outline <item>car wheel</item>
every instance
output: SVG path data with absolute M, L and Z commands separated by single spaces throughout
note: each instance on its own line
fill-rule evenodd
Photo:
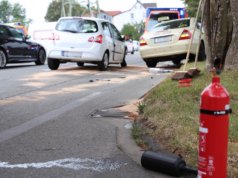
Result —
M 7 62 L 7 58 L 4 52 L 5 51 L 0 50 L 0 68 L 4 68 L 6 66 Z
M 122 62 L 121 63 L 121 67 L 126 67 L 127 65 L 125 58 L 126 58 L 126 51 L 125 51 Z
M 157 63 L 157 61 L 149 60 L 151 61 L 145 61 L 147 66 L 147 67 L 151 68 L 152 67 L 156 67 Z
M 181 64 L 181 60 L 179 59 L 176 59 L 172 60 L 173 64 L 177 66 L 179 66 Z
M 77 64 L 79 67 L 83 67 L 84 66 L 84 62 L 77 62 Z
M 109 57 L 108 53 L 104 53 L 104 55 L 102 61 L 101 60 L 98 64 L 99 69 L 102 71 L 103 71 L 107 70 L 109 63 Z
M 48 67 L 52 70 L 57 70 L 59 68 L 60 62 L 60 61 L 56 59 L 48 58 L 47 64 L 48 62 Z
M 201 42 L 199 49 L 198 60 L 201 61 L 205 60 L 206 58 L 205 46 L 203 42 Z
M 46 58 L 46 52 L 42 49 L 40 49 L 38 53 L 37 60 L 35 63 L 37 65 L 44 65 Z

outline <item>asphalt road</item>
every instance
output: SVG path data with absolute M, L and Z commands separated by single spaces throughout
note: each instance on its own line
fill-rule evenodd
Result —
M 127 54 L 128 67 L 123 69 L 116 65 L 110 67 L 108 71 L 99 71 L 97 67 L 90 65 L 81 68 L 72 63 L 61 65 L 58 71 L 50 71 L 46 65 L 42 66 L 36 66 L 33 64 L 20 64 L 8 65 L 6 69 L 0 70 L 0 177 L 9 178 L 9 177 L 24 178 L 43 178 L 52 177 L 63 178 L 67 177 L 94 178 L 130 178 L 134 177 L 141 178 L 167 177 L 144 169 L 128 155 L 118 144 L 118 128 L 117 124 L 125 126 L 130 123 L 129 119 L 111 116 L 107 117 L 91 117 L 98 111 L 102 111 L 131 103 L 135 101 L 142 96 L 166 77 L 167 73 L 156 74 L 150 73 L 137 52 L 133 55 Z

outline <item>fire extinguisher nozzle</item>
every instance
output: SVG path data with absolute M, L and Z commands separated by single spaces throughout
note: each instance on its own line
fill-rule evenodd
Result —
M 186 166 L 182 168 L 182 171 L 187 174 L 191 174 L 196 175 L 198 174 L 198 172 L 197 168 L 192 167 L 188 166 Z

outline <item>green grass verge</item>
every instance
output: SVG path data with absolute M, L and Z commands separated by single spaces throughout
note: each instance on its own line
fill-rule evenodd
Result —
M 212 76 L 205 68 L 205 62 L 200 62 L 197 67 L 202 71 L 198 77 L 192 79 L 192 87 L 178 87 L 178 81 L 172 81 L 170 76 L 147 94 L 143 102 L 143 114 L 140 115 L 140 118 L 146 118 L 156 126 L 156 130 L 147 129 L 143 126 L 143 131 L 145 131 L 157 141 L 164 149 L 177 154 L 181 154 L 188 164 L 195 166 L 197 166 L 198 135 L 199 121 L 199 115 L 200 95 L 204 88 L 210 84 L 212 80 Z M 228 153 L 229 177 L 238 177 L 238 170 L 237 166 L 238 158 L 238 115 L 237 111 L 238 107 L 238 95 L 237 88 L 238 70 L 234 71 L 225 71 L 220 75 L 221 83 L 228 91 L 230 95 L 231 105 L 233 112 L 230 116 L 229 135 L 229 148 Z M 189 65 L 193 65 L 191 62 Z

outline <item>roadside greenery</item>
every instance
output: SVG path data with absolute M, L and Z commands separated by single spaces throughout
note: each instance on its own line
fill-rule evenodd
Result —
M 197 10 L 199 2 L 199 0 L 183 0 L 186 5 L 186 9 L 188 13 L 189 17 L 196 17 Z
M 144 24 L 142 21 L 141 23 L 133 24 L 125 24 L 122 29 L 121 32 L 121 34 L 129 37 L 134 40 L 139 40 L 140 36 L 143 34 L 144 28 Z
M 45 18 L 48 22 L 52 22 L 56 21 L 61 17 L 62 9 L 62 0 L 58 0 L 60 1 L 52 1 L 49 5 Z M 69 8 L 69 4 L 66 3 L 65 6 L 65 12 L 66 16 L 82 16 L 89 12 L 89 10 L 85 7 L 79 4 L 77 1 L 73 0 L 72 3 L 73 5 L 71 10 L 71 14 L 70 15 Z M 95 9 L 93 6 L 92 9 L 93 10 L 95 11 Z
M 26 12 L 25 8 L 23 8 L 21 4 L 17 3 L 11 3 L 7 0 L 4 0 L 0 1 L 0 19 L 3 23 L 18 22 L 25 23 L 26 21 Z
M 141 139 L 143 135 L 151 136 L 162 148 L 173 153 L 182 155 L 183 157 L 189 165 L 197 166 L 198 135 L 199 121 L 199 113 L 200 95 L 204 88 L 210 84 L 212 79 L 211 74 L 206 71 L 204 62 L 200 62 L 198 67 L 201 71 L 200 75 L 192 80 L 192 87 L 178 87 L 178 81 L 172 81 L 170 77 L 151 90 L 145 97 L 143 103 L 144 104 L 142 113 L 139 117 L 139 121 L 141 121 L 141 131 L 138 131 L 138 124 L 136 124 L 137 133 L 141 133 Z M 238 115 L 237 111 L 238 107 L 238 102 L 237 83 L 235 82 L 238 77 L 238 71 L 236 70 L 223 72 L 220 76 L 221 83 L 228 91 L 230 95 L 230 102 L 233 112 L 230 116 L 229 135 L 229 147 L 228 151 L 229 157 L 229 177 L 238 177 L 238 167 L 237 169 L 238 155 L 237 151 L 238 149 Z M 155 129 L 151 129 L 151 127 L 147 127 L 142 120 L 146 120 L 148 122 L 153 123 Z M 193 64 L 188 64 L 192 66 L 193 68 Z

